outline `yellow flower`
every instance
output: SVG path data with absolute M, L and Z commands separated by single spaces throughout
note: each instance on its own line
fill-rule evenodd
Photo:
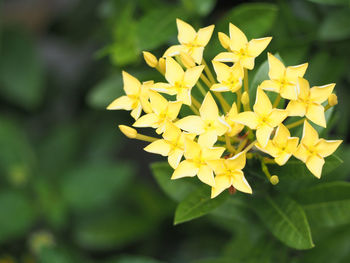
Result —
M 201 116 L 191 115 L 186 117 L 176 122 L 176 125 L 187 132 L 196 134 L 211 141 L 211 140 L 216 141 L 218 136 L 224 135 L 229 128 L 228 124 L 224 120 L 219 114 L 218 108 L 215 101 L 209 91 L 205 97 L 201 106 L 199 110 Z
M 168 102 L 164 97 L 159 94 L 155 92 L 150 92 L 149 97 L 150 95 L 150 104 L 152 112 L 145 115 L 139 118 L 133 125 L 135 127 L 149 127 L 156 128 L 156 131 L 159 135 L 165 131 L 165 126 L 168 121 L 172 121 L 176 119 L 178 115 L 181 108 L 182 104 L 181 102 Z
M 291 137 L 289 130 L 282 124 L 280 124 L 277 129 L 275 135 L 273 139 L 268 141 L 266 147 L 261 147 L 260 143 L 256 144 L 256 147 L 274 157 L 277 164 L 281 166 L 285 164 L 296 150 L 298 145 L 299 138 L 295 137 Z
M 307 118 L 316 124 L 326 128 L 326 121 L 324 113 L 324 107 L 320 104 L 328 99 L 332 92 L 336 84 L 330 84 L 322 86 L 316 86 L 310 89 L 309 83 L 306 79 L 302 78 L 298 78 L 298 83 L 297 85 L 299 92 L 297 100 L 293 100 L 288 103 L 286 110 L 289 111 L 289 116 L 299 116 L 301 117 L 305 115 Z
M 245 125 L 252 129 L 256 129 L 256 136 L 259 143 L 263 149 L 267 144 L 274 127 L 278 126 L 288 115 L 288 111 L 277 109 L 273 109 L 270 101 L 267 95 L 258 86 L 256 101 L 253 107 L 254 111 L 248 111 L 240 113 L 234 118 L 234 121 Z
M 149 95 L 149 88 L 153 85 L 153 81 L 148 81 L 141 84 L 140 81 L 131 75 L 124 71 L 122 73 L 123 77 L 124 89 L 126 95 L 115 99 L 112 103 L 108 105 L 107 110 L 132 110 L 131 115 L 136 121 L 140 117 L 142 109 L 147 113 L 152 111 L 148 101 Z
M 225 150 L 225 148 L 221 147 L 213 147 L 215 140 L 203 140 L 203 137 L 199 137 L 198 143 L 195 142 L 189 139 L 185 139 L 185 147 L 184 156 L 186 160 L 182 161 L 175 170 L 171 178 L 172 179 L 176 179 L 186 177 L 193 177 L 197 175 L 202 182 L 207 184 L 211 186 L 215 186 L 215 182 L 213 170 L 208 164 L 209 161 L 215 160 L 219 159 Z
M 163 56 L 172 56 L 179 55 L 181 51 L 189 54 L 194 60 L 197 64 L 201 64 L 203 55 L 204 48 L 208 43 L 212 35 L 214 29 L 214 25 L 209 26 L 200 29 L 197 33 L 192 26 L 185 22 L 177 18 L 178 38 L 179 43 L 180 41 L 180 45 L 174 45 L 167 49 Z
M 308 66 L 308 63 L 301 64 L 301 65 L 285 67 L 283 63 L 275 57 L 272 54 L 268 53 L 269 75 L 270 80 L 263 81 L 260 87 L 265 90 L 267 90 L 275 92 L 280 93 L 281 97 L 291 100 L 297 100 L 297 83 L 298 77 L 303 77 Z
M 231 128 L 227 131 L 227 135 L 231 137 L 235 136 L 236 135 L 242 131 L 244 127 L 244 125 L 237 123 L 234 119 L 237 115 L 238 113 L 236 103 L 233 103 L 233 104 L 230 110 L 225 117 L 225 121 L 230 127 Z
M 241 88 L 242 86 L 242 80 L 244 76 L 244 72 L 242 67 L 239 63 L 235 63 L 232 67 L 227 66 L 226 64 L 214 61 L 213 62 L 214 69 L 215 71 L 217 76 L 218 84 L 214 84 L 210 89 L 214 91 L 221 92 L 228 91 L 235 92 Z
M 171 57 L 166 57 L 166 65 L 165 78 L 170 83 L 156 83 L 151 89 L 171 95 L 177 95 L 177 101 L 181 101 L 183 103 L 187 105 L 191 105 L 191 90 L 198 80 L 205 66 L 198 66 L 187 69 L 185 73 L 181 66 Z
M 211 194 L 211 198 L 215 198 L 217 196 L 226 189 L 232 186 L 238 190 L 242 192 L 251 194 L 252 190 L 249 184 L 246 180 L 242 171 L 246 163 L 246 157 L 244 152 L 242 152 L 228 159 L 221 159 L 210 161 L 208 161 L 209 165 L 213 168 L 215 175 L 215 185 L 212 189 Z
M 168 156 L 168 161 L 171 167 L 175 169 L 178 165 L 183 155 L 184 151 L 184 146 L 186 138 L 192 140 L 194 139 L 196 135 L 192 134 L 183 133 L 179 128 L 172 123 L 168 122 L 166 126 L 165 132 L 163 134 L 163 139 L 156 140 L 144 148 L 145 151 L 162 155 L 163 156 Z
M 307 167 L 315 177 L 320 178 L 321 176 L 323 166 L 325 162 L 323 158 L 333 154 L 340 144 L 341 144 L 342 140 L 328 140 L 320 139 L 316 130 L 305 120 L 304 125 L 302 138 L 300 143 L 294 155 L 295 157 L 299 159 L 306 164 Z
M 230 42 L 228 50 L 231 52 L 223 52 L 218 54 L 214 59 L 215 61 L 228 62 L 238 62 L 245 68 L 250 69 L 250 70 L 254 68 L 254 61 L 256 56 L 260 55 L 270 42 L 272 38 L 270 37 L 261 38 L 257 39 L 253 39 L 248 42 L 248 41 L 244 33 L 237 27 L 230 23 L 229 27 L 230 35 Z M 220 39 L 225 39 L 224 35 L 221 35 Z M 226 41 L 221 41 L 225 43 L 226 43 Z M 224 46 L 225 49 L 226 44 Z

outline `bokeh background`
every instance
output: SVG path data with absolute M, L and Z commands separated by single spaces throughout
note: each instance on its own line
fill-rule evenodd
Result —
M 133 124 L 128 112 L 106 111 L 105 107 L 115 98 L 122 94 L 121 70 L 124 69 L 143 80 L 160 79 L 156 71 L 149 68 L 143 60 L 141 51 L 148 50 L 160 57 L 167 47 L 177 41 L 176 18 L 181 18 L 197 28 L 215 23 L 216 29 L 205 55 L 208 61 L 217 52 L 222 50 L 217 39 L 217 31 L 228 33 L 228 21 L 236 24 L 250 37 L 274 36 L 267 51 L 279 54 L 288 65 L 310 62 L 306 77 L 314 86 L 335 82 L 339 103 L 328 128 L 332 136 L 349 142 L 350 58 L 350 2 L 346 0 L 287 0 L 265 1 L 183 0 L 174 1 L 150 0 L 6 0 L 0 2 L 0 179 L 0 263 L 25 262 L 61 263 L 70 262 L 138 263 L 175 262 L 192 262 L 207 257 L 257 255 L 258 260 L 241 262 L 275 262 L 261 251 L 254 250 L 254 238 L 229 230 L 226 226 L 208 216 L 173 227 L 173 216 L 176 204 L 163 193 L 150 173 L 149 164 L 159 157 L 143 152 L 144 143 L 126 139 L 117 128 L 118 124 Z M 350 237 L 346 235 L 339 241 L 342 246 L 334 245 L 342 256 L 337 262 L 348 262 Z M 342 169 L 343 178 L 348 178 L 350 152 L 344 142 L 341 156 L 346 162 Z M 311 251 L 304 262 L 325 262 Z M 256 61 L 259 66 L 266 58 L 266 52 Z M 243 239 L 235 243 L 233 237 L 241 234 Z M 289 250 L 293 256 L 301 252 Z M 350 228 L 336 230 L 342 232 Z

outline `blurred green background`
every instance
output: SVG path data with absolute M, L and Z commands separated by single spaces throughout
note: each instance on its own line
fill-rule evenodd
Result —
M 228 221 L 223 210 L 219 219 L 209 216 L 173 227 L 173 215 L 177 204 L 163 193 L 150 173 L 149 164 L 159 158 L 142 150 L 144 143 L 126 139 L 117 128 L 117 124 L 133 124 L 127 112 L 104 110 L 108 104 L 123 93 L 121 75 L 122 68 L 143 80 L 160 79 L 156 71 L 149 68 L 143 60 L 141 51 L 148 50 L 160 57 L 168 46 L 177 42 L 176 17 L 185 20 L 197 28 L 214 23 L 217 27 L 205 53 L 208 62 L 217 52 L 222 51 L 217 38 L 217 31 L 228 33 L 228 21 L 236 24 L 250 37 L 274 36 L 268 51 L 274 53 L 278 52 L 286 64 L 291 65 L 310 62 L 306 77 L 313 86 L 337 82 L 336 91 L 339 101 L 328 128 L 329 138 L 341 138 L 349 142 L 350 56 L 350 2 L 346 0 L 241 1 L 207 0 L 180 0 L 176 1 L 148 0 L 7 0 L 1 1 L 0 73 L 0 263 L 23 262 L 63 263 L 68 262 L 135 263 L 176 262 L 237 262 L 276 262 L 272 251 L 279 247 L 279 262 L 350 262 L 350 229 L 347 223 L 320 231 L 315 238 L 316 248 L 305 252 L 284 248 L 273 237 L 261 235 L 256 225 L 250 225 L 249 231 L 239 224 L 245 220 L 244 214 L 235 221 Z M 350 152 L 345 142 L 341 150 L 345 165 L 337 172 L 338 178 L 348 180 Z M 206 258 L 218 258 L 224 256 L 233 260 L 200 260 Z M 266 60 L 266 52 L 257 61 L 257 66 Z M 325 248 L 330 250 L 329 255 L 319 254 Z M 266 247 L 256 246 L 256 242 L 265 243 Z

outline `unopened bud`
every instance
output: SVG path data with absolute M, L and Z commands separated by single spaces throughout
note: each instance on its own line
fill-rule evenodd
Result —
M 120 125 L 118 126 L 121 132 L 127 137 L 133 139 L 137 137 L 137 130 L 128 126 L 124 125 Z
M 180 56 L 182 64 L 187 68 L 192 68 L 196 66 L 196 65 L 193 59 L 189 54 L 184 52 L 180 52 Z
M 164 59 L 163 57 L 159 59 L 158 64 L 159 70 L 163 75 L 165 74 L 166 66 L 165 57 Z
M 230 45 L 230 40 L 229 36 L 228 36 L 225 34 L 221 32 L 219 32 L 218 35 L 219 40 L 221 44 L 224 47 L 222 48 L 228 49 Z
M 151 53 L 146 51 L 143 51 L 144 60 L 145 60 L 146 62 L 150 67 L 154 68 L 158 65 L 158 61 L 156 57 Z
M 273 185 L 277 185 L 279 182 L 279 177 L 276 175 L 272 175 L 270 179 L 271 184 Z
M 333 93 L 329 96 L 328 101 L 328 103 L 331 107 L 337 105 L 338 103 L 337 95 Z
M 245 91 L 242 95 L 241 100 L 242 104 L 245 105 L 249 104 L 249 94 Z

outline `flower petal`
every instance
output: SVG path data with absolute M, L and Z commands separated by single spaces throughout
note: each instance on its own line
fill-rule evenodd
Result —
M 258 127 L 259 121 L 258 123 L 258 118 L 255 112 L 247 111 L 245 112 L 240 113 L 235 117 L 233 118 L 233 122 L 234 121 L 241 124 L 245 125 L 252 129 L 256 129 L 257 125 Z
M 219 54 L 215 56 L 213 60 L 215 61 L 224 62 L 237 62 L 239 59 L 239 57 L 235 54 L 231 52 L 223 52 L 219 53 Z
M 306 146 L 313 146 L 318 142 L 319 138 L 317 131 L 305 120 L 304 122 L 302 139 L 301 142 L 302 143 Z
M 289 84 L 280 88 L 280 93 L 281 97 L 286 99 L 293 100 L 297 100 L 298 96 L 297 90 L 297 86 L 295 85 L 289 85 Z
M 148 152 L 153 153 L 159 154 L 163 156 L 168 156 L 169 153 L 171 149 L 171 145 L 163 139 L 159 139 L 151 143 L 143 149 Z
M 235 171 L 232 175 L 233 179 L 232 180 L 232 185 L 239 191 L 246 193 L 252 194 L 252 190 L 249 184 L 246 179 L 245 180 L 244 173 L 241 171 Z
M 259 143 L 263 148 L 266 147 L 267 144 L 270 138 L 270 136 L 273 130 L 274 129 L 267 125 L 264 125 L 257 128 L 256 133 L 257 140 Z
M 284 120 L 288 115 L 288 111 L 280 109 L 273 109 L 270 115 L 269 116 L 269 124 L 271 127 L 275 127 L 284 121 Z
M 213 147 L 211 148 L 203 148 L 202 151 L 202 158 L 207 161 L 213 160 L 220 159 L 221 156 L 225 150 L 225 148 L 223 147 Z
M 178 166 L 173 173 L 171 177 L 172 180 L 185 177 L 193 177 L 197 174 L 199 170 L 194 163 L 186 160 L 183 160 Z
M 167 49 L 163 55 L 163 57 L 168 57 L 168 56 L 172 57 L 180 54 L 185 49 L 184 46 L 180 45 L 175 45 L 171 46 Z
M 208 148 L 212 147 L 217 140 L 217 135 L 215 131 L 207 131 L 199 136 L 198 140 L 198 144 L 202 147 L 204 147 Z
M 243 49 L 248 42 L 248 41 L 244 33 L 237 27 L 231 23 L 229 25 L 229 33 L 231 41 L 230 42 L 230 49 L 235 51 L 239 51 L 242 47 Z
M 207 163 L 213 170 L 217 178 L 220 174 L 224 174 L 227 170 L 224 165 L 224 159 L 218 159 L 216 160 L 211 160 L 207 162 Z
M 253 108 L 256 113 L 261 116 L 266 116 L 270 114 L 272 109 L 272 105 L 268 97 L 262 89 L 258 88 L 257 91 L 256 96 L 256 100 L 254 105 Z
M 277 164 L 281 166 L 282 166 L 288 161 L 291 156 L 291 154 L 284 152 L 282 153 L 274 159 Z
M 293 154 L 295 157 L 305 163 L 308 159 L 309 155 L 308 151 L 303 144 L 300 144 L 297 148 L 295 152 Z
M 164 139 L 171 142 L 177 142 L 178 139 L 179 141 L 181 134 L 181 130 L 175 125 L 169 121 L 169 122 L 166 123 L 166 127 L 165 131 L 162 136 L 163 136 Z
M 110 110 L 122 110 L 120 109 L 127 110 L 132 110 L 133 102 L 128 96 L 121 96 L 113 101 L 113 102 L 108 105 L 107 109 Z
M 241 170 L 245 167 L 246 163 L 246 156 L 245 152 L 240 152 L 234 156 L 225 160 L 225 163 L 229 170 Z
M 318 157 L 317 155 L 313 155 L 307 160 L 306 165 L 307 167 L 315 177 L 320 178 L 321 176 L 323 166 L 325 162 L 323 158 Z
M 328 98 L 331 94 L 332 93 L 335 86 L 335 84 L 331 83 L 333 84 L 330 84 L 322 86 L 316 86 L 310 89 L 310 99 L 314 102 L 320 104 L 327 100 Z
M 297 101 L 293 101 L 293 100 L 289 102 L 286 108 L 286 111 L 288 111 L 288 115 L 291 116 L 299 116 L 301 117 L 305 115 L 306 113 L 306 106 L 303 102 Z
M 316 146 L 316 150 L 319 155 L 323 157 L 326 157 L 334 153 L 339 146 L 342 142 L 342 140 L 328 140 L 320 139 Z
M 139 80 L 128 73 L 124 71 L 122 73 L 123 79 L 124 89 L 127 95 L 133 95 L 138 94 L 140 90 L 141 84 Z
M 187 48 L 186 49 L 187 53 L 189 53 L 193 59 L 197 64 L 201 64 L 203 56 L 204 47 L 196 47 L 191 49 Z
M 158 116 L 154 113 L 152 113 L 144 115 L 137 120 L 133 125 L 135 127 L 154 127 L 158 120 Z
M 264 90 L 272 91 L 275 92 L 279 93 L 280 91 L 280 86 L 279 82 L 271 80 L 264 80 L 259 87 L 260 88 Z
M 268 74 L 270 79 L 272 80 L 274 79 L 279 80 L 283 78 L 286 70 L 284 64 L 278 59 L 270 53 L 268 53 L 269 72 Z
M 192 26 L 185 22 L 179 19 L 176 19 L 177 26 L 178 30 L 178 39 L 181 44 L 184 44 L 192 42 L 196 37 L 197 35 L 197 33 Z
M 178 166 L 180 162 L 183 155 L 183 151 L 179 149 L 175 149 L 172 153 L 169 154 L 168 158 L 168 162 L 173 169 L 176 169 Z
M 223 84 L 219 83 L 221 84 L 213 84 L 210 89 L 210 90 L 218 92 L 223 92 L 230 91 L 230 89 L 228 85 Z
M 176 122 L 175 125 L 176 125 L 183 130 L 184 130 L 191 133 L 198 134 L 198 135 L 204 133 L 205 131 L 204 127 L 204 123 L 201 117 L 195 115 L 191 115 L 183 118 Z
M 220 82 L 227 81 L 229 79 L 230 75 L 230 67 L 223 63 L 217 61 L 213 61 L 212 63 L 217 76 L 217 80 Z
M 310 89 L 309 83 L 306 79 L 299 77 L 297 82 L 297 86 L 298 98 L 305 100 L 309 97 L 309 93 Z
M 167 117 L 172 121 L 177 118 L 178 115 L 180 111 L 182 104 L 180 101 L 175 101 L 173 102 L 169 102 L 168 105 L 167 113 Z
M 219 116 L 218 108 L 216 103 L 210 92 L 208 92 L 205 97 L 199 110 L 201 117 L 204 120 L 216 120 Z
M 210 166 L 206 165 L 202 165 L 199 169 L 197 176 L 202 182 L 211 186 L 215 186 L 214 174 L 213 171 Z
M 164 112 L 166 109 L 168 105 L 168 103 L 166 99 L 163 96 L 156 92 L 150 92 L 149 97 L 150 95 L 150 101 L 151 107 L 154 113 L 158 114 L 158 115 Z
M 171 57 L 166 57 L 166 68 L 165 77 L 167 81 L 173 85 L 175 85 L 175 82 L 179 81 L 183 81 L 184 73 L 184 72 L 181 66 Z
M 187 69 L 185 73 L 184 74 L 184 81 L 187 87 L 188 87 L 192 88 L 197 82 L 204 68 L 204 67 L 202 64 L 201 66 L 197 66 L 192 68 Z
M 322 126 L 322 127 L 326 127 L 326 121 L 324 111 L 325 111 L 323 106 L 321 105 L 313 104 L 309 104 L 307 108 L 306 114 L 305 114 L 307 118 L 316 124 Z
M 135 108 L 131 111 L 130 115 L 136 120 L 140 117 L 142 110 L 142 106 L 140 102 L 138 102 L 136 108 Z
M 286 77 L 287 81 L 295 83 L 297 82 L 298 77 L 303 77 L 305 73 L 308 66 L 308 63 L 304 63 L 304 64 L 293 66 L 291 66 L 287 67 L 286 72 Z
M 287 127 L 282 124 L 279 124 L 276 130 L 275 137 L 274 135 L 273 141 L 277 146 L 281 147 L 281 148 L 286 146 L 288 142 L 288 138 L 290 137 L 290 133 Z
M 216 175 L 215 180 L 215 185 L 211 190 L 211 198 L 214 198 L 224 191 L 226 189 L 230 187 L 231 185 L 231 181 L 229 176 L 225 175 Z
M 270 42 L 272 38 L 273 37 L 264 37 L 266 38 L 253 39 L 248 43 L 247 48 L 248 54 L 251 56 L 256 57 L 261 54 L 266 47 L 267 47 Z
M 205 46 L 207 45 L 211 37 L 215 26 L 213 25 L 211 25 L 200 29 L 199 30 L 197 34 L 197 41 L 200 45 Z
M 288 154 L 289 153 L 293 154 L 296 150 L 298 145 L 299 139 L 298 137 L 290 137 L 288 140 L 287 145 L 285 150 Z
M 201 148 L 199 144 L 189 139 L 186 139 L 185 142 L 185 148 L 184 155 L 186 159 L 191 159 L 191 160 L 199 158 L 201 153 Z

